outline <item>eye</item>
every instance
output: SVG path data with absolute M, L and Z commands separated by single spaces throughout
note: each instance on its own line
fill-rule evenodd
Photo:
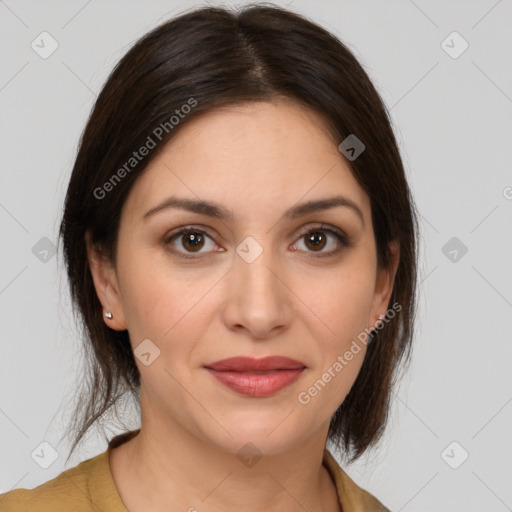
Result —
M 318 256 L 328 256 L 336 254 L 345 246 L 350 246 L 350 241 L 346 235 L 342 232 L 328 227 L 322 226 L 311 228 L 301 234 L 299 241 L 292 246 L 292 250 L 300 249 L 310 253 L 319 253 Z
M 337 228 L 320 225 L 320 226 L 307 229 L 300 236 L 299 240 L 290 247 L 292 251 L 300 250 L 310 254 L 308 257 L 326 257 L 334 255 L 341 251 L 345 247 L 351 246 L 350 238 Z M 164 244 L 170 247 L 171 252 L 180 258 L 189 259 L 196 259 L 195 254 L 204 254 L 213 251 L 224 252 L 224 249 L 218 247 L 209 235 L 204 230 L 188 226 L 166 236 L 164 240 Z
M 206 232 L 200 229 L 194 228 L 186 228 L 165 238 L 164 243 L 172 246 L 172 251 L 179 256 L 185 258 L 192 258 L 195 256 L 187 256 L 186 254 L 202 253 L 209 252 L 209 250 L 215 250 L 216 245 Z

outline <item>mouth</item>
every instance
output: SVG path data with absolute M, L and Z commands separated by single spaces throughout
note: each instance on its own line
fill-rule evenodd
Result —
M 273 395 L 296 381 L 307 367 L 299 361 L 285 357 L 277 356 L 271 356 L 260 359 L 256 359 L 245 357 L 239 357 L 224 359 L 204 366 L 216 380 L 236 393 L 252 397 L 264 397 Z

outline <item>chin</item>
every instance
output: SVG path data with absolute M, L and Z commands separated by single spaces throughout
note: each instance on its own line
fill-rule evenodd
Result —
M 202 435 L 207 441 L 229 453 L 239 456 L 252 451 L 262 455 L 277 455 L 289 450 L 308 437 L 310 433 L 303 430 L 305 425 L 304 421 L 298 422 L 289 411 L 278 415 L 274 412 L 258 415 L 254 411 L 243 414 L 223 414 L 220 427 L 215 421 L 214 426 L 210 423 L 202 428 Z

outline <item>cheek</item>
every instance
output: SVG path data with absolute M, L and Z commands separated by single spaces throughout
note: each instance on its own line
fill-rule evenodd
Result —
M 368 314 L 372 306 L 374 285 L 372 278 L 372 273 L 368 268 L 347 266 L 322 274 L 317 274 L 316 279 L 302 278 L 297 281 L 297 294 L 315 318 L 315 324 L 321 323 L 323 336 L 327 333 L 331 339 L 345 340 L 356 335 L 367 326 Z
M 144 339 L 149 338 L 159 347 L 163 355 L 172 346 L 174 355 L 183 348 L 193 346 L 194 340 L 198 339 L 206 324 L 208 297 L 208 293 L 219 277 L 209 276 L 198 277 L 197 272 L 185 271 L 174 268 L 160 255 L 145 253 L 132 253 L 131 257 L 120 261 L 120 269 L 125 272 L 122 289 L 123 304 L 128 330 L 134 347 Z
M 153 338 L 161 340 L 184 313 L 188 294 L 182 292 L 186 283 L 181 283 L 179 274 L 174 276 L 169 275 L 169 269 L 160 258 L 156 259 L 149 251 L 137 250 L 135 246 L 125 245 L 124 250 L 120 252 L 118 263 L 119 272 L 122 277 L 121 283 L 122 305 L 128 330 L 132 339 L 132 344 L 136 345 L 138 339 Z
M 318 348 L 313 360 L 314 368 L 297 398 L 300 404 L 313 404 L 312 407 L 319 408 L 332 414 L 341 404 L 352 387 L 360 371 L 366 352 L 366 344 L 358 338 L 367 326 L 371 295 L 371 287 L 361 274 L 349 276 L 327 279 L 321 297 L 311 297 L 312 310 L 323 322 L 314 321 L 316 326 L 312 335 Z

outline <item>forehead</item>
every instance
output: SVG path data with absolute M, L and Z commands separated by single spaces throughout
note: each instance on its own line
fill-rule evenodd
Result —
M 337 145 L 322 118 L 315 112 L 293 101 L 280 100 L 227 106 L 201 113 L 183 125 L 136 181 L 127 200 L 129 211 L 140 216 L 158 202 L 170 195 L 199 199 L 208 199 L 224 205 L 241 216 L 260 215 L 264 212 L 283 211 L 299 201 L 321 198 L 339 193 L 349 197 L 358 204 L 363 211 L 369 209 L 369 199 L 354 177 L 347 162 L 338 151 Z

